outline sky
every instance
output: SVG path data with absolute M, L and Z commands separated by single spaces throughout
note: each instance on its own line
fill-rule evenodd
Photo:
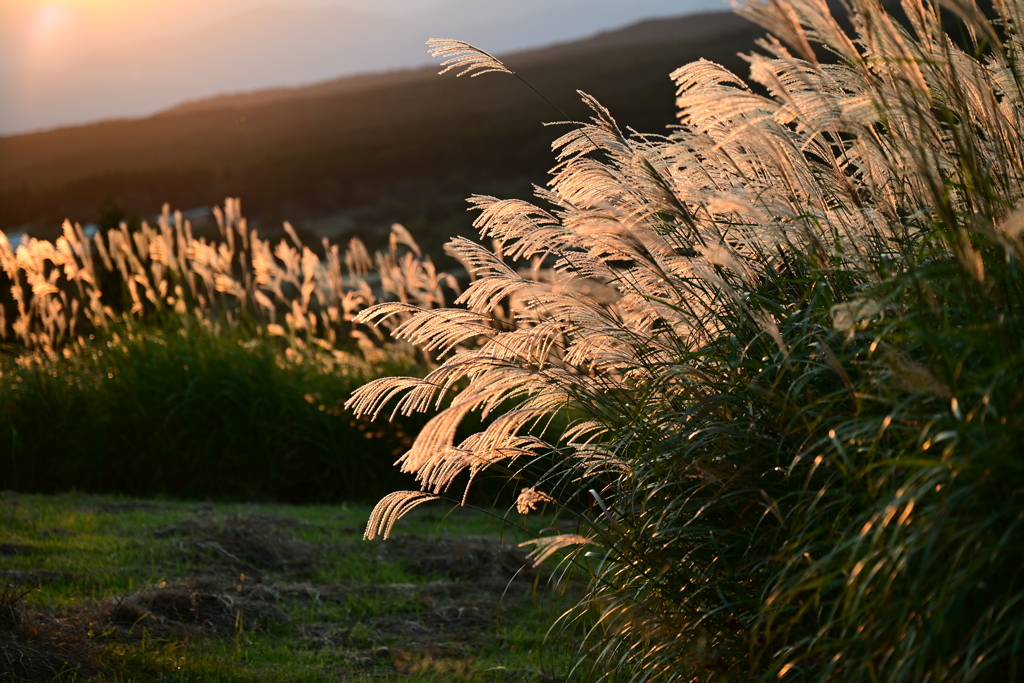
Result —
M 183 102 L 219 94 L 312 83 L 351 74 L 417 66 L 431 62 L 423 43 L 432 36 L 467 40 L 491 52 L 509 52 L 587 36 L 648 18 L 727 9 L 723 0 L 0 0 L 0 136 L 114 118 L 148 115 Z

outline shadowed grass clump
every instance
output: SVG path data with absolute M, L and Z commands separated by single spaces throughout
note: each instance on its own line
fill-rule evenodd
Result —
M 476 474 L 498 462 L 518 470 L 520 512 L 552 505 L 575 522 L 534 539 L 536 562 L 559 556 L 592 572 L 589 593 L 564 623 L 586 632 L 576 671 L 605 681 L 1016 681 L 1024 668 L 1024 479 L 1019 446 L 1024 438 L 1024 80 L 1024 3 L 1013 0 L 983 10 L 972 2 L 939 5 L 906 0 L 900 21 L 873 0 L 855 0 L 842 24 L 822 1 L 748 2 L 740 11 L 772 32 L 749 57 L 751 84 L 720 66 L 699 60 L 674 72 L 680 125 L 661 137 L 627 132 L 589 95 L 594 118 L 556 141 L 559 163 L 537 203 L 475 196 L 480 233 L 498 243 L 494 251 L 460 238 L 448 244 L 476 277 L 457 302 L 465 308 L 414 311 L 392 334 L 434 352 L 473 339 L 477 346 L 451 355 L 423 378 L 381 378 L 359 389 L 348 404 L 358 413 L 409 415 L 446 401 L 399 462 L 422 488 L 388 495 L 373 510 L 366 536 L 388 535 L 402 514 L 451 490 L 459 473 Z M 510 71 L 487 53 L 451 40 L 445 56 L 482 71 Z M 490 415 L 486 427 L 463 439 L 458 426 L 473 414 Z M 356 316 L 356 323 L 385 319 L 398 309 L 383 303 Z
M 23 356 L 3 357 L 0 387 L 0 467 L 6 488 L 37 492 L 84 491 L 244 500 L 317 501 L 364 500 L 391 489 L 400 480 L 390 465 L 406 446 L 417 422 L 382 427 L 354 417 L 341 407 L 353 389 L 369 378 L 397 371 L 419 371 L 414 361 L 395 352 L 372 365 L 350 356 L 342 362 L 317 347 L 304 353 L 282 348 L 283 340 L 226 328 L 218 331 L 196 324 L 189 329 L 165 330 L 130 326 L 107 342 L 93 341 L 68 358 L 29 361 Z

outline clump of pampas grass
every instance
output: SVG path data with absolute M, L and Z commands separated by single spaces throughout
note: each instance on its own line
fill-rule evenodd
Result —
M 1002 681 L 1019 678 L 1024 630 L 1024 501 L 1018 445 L 1023 442 L 1024 189 L 1024 2 L 1001 0 L 984 10 L 971 0 L 944 4 L 904 0 L 900 21 L 874 0 L 852 0 L 847 31 L 822 0 L 747 1 L 739 11 L 771 31 L 749 58 L 751 83 L 706 60 L 675 71 L 680 124 L 665 135 L 629 134 L 594 98 L 583 96 L 595 116 L 555 142 L 559 164 L 535 203 L 474 196 L 479 234 L 496 242 L 494 251 L 462 238 L 448 244 L 476 278 L 450 309 L 387 303 L 361 311 L 355 321 L 378 323 L 403 315 L 391 334 L 446 357 L 426 378 L 381 378 L 358 390 L 348 404 L 361 415 L 406 414 L 441 407 L 399 462 L 423 487 L 382 499 L 369 521 L 367 538 L 389 533 L 396 519 L 414 506 L 450 493 L 458 475 L 474 477 L 498 463 L 518 473 L 520 512 L 547 505 L 576 520 L 575 528 L 535 539 L 535 559 L 561 558 L 590 572 L 588 594 L 565 622 L 588 630 L 577 671 L 610 680 Z M 448 67 L 511 72 L 479 50 Z M 458 440 L 459 425 L 473 413 L 489 418 L 483 430 Z M 446 41 L 451 60 L 473 47 Z
M 341 406 L 354 387 L 383 374 L 423 372 L 432 362 L 407 344 L 391 342 L 384 331 L 352 322 L 358 311 L 383 300 L 422 308 L 442 305 L 460 290 L 453 275 L 439 272 L 402 225 L 392 226 L 388 247 L 372 255 L 357 238 L 344 249 L 324 241 L 319 254 L 303 244 L 295 230 L 285 224 L 286 238 L 273 244 L 249 227 L 236 198 L 215 209 L 219 239 L 193 236 L 191 223 L 166 205 L 158 219 L 133 230 L 127 225 L 93 234 L 68 221 L 55 242 L 30 238 L 14 245 L 0 232 L 0 424 L 0 464 L 4 486 L 20 491 L 57 492 L 73 489 L 144 496 L 170 495 L 194 498 L 271 499 L 297 502 L 373 499 L 401 484 L 403 477 L 388 466 L 420 422 L 375 426 L 355 418 Z
M 80 224 L 64 221 L 63 235 L 53 242 L 29 238 L 15 247 L 0 231 L 0 265 L 7 282 L 4 305 L 0 305 L 0 336 L 19 345 L 26 358 L 50 359 L 86 347 L 86 336 L 110 337 L 138 323 L 151 326 L 203 324 L 209 328 L 245 323 L 270 336 L 283 337 L 294 354 L 302 354 L 309 348 L 321 348 L 343 362 L 353 360 L 348 352 L 357 349 L 368 361 L 382 360 L 386 335 L 373 328 L 352 324 L 356 313 L 377 302 L 390 301 L 426 308 L 445 306 L 445 299 L 460 292 L 455 276 L 438 270 L 405 228 L 397 223 L 390 230 L 388 249 L 371 254 L 357 237 L 343 249 L 324 238 L 321 257 L 302 241 L 290 223 L 283 224 L 287 237 L 274 244 L 249 227 L 238 198 L 229 198 L 213 211 L 220 237 L 219 241 L 193 236 L 191 222 L 165 204 L 155 226 L 143 221 L 138 230 L 130 230 L 127 224 L 88 236 Z

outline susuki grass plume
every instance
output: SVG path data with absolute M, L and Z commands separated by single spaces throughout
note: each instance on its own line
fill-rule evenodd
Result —
M 30 238 L 14 250 L 4 234 L 0 232 L 0 264 L 8 280 L 13 319 L 9 321 L 0 306 L 0 334 L 46 357 L 84 345 L 84 336 L 141 317 L 199 320 L 209 325 L 249 319 L 272 335 L 284 337 L 300 351 L 310 344 L 341 354 L 354 341 L 368 358 L 378 357 L 382 335 L 371 328 L 351 325 L 355 315 L 370 304 L 389 300 L 425 307 L 444 306 L 445 297 L 460 290 L 453 276 L 438 271 L 405 228 L 395 223 L 391 230 L 389 250 L 371 255 L 356 237 L 344 250 L 323 240 L 323 260 L 301 241 L 291 225 L 284 224 L 288 237 L 275 245 L 248 228 L 238 199 L 229 199 L 214 211 L 221 239 L 213 242 L 193 236 L 191 223 L 165 205 L 156 227 L 144 222 L 138 231 L 130 231 L 126 224 L 88 238 L 80 225 L 65 221 L 62 235 L 54 243 Z
M 905 0 L 903 24 L 873 0 L 853 0 L 848 34 L 823 1 L 750 2 L 739 10 L 772 32 L 749 57 L 751 85 L 713 62 L 697 61 L 674 72 L 680 125 L 663 136 L 627 135 L 592 97 L 584 96 L 595 117 L 557 140 L 558 165 L 537 204 L 475 196 L 479 231 L 499 245 L 493 251 L 461 238 L 448 245 L 476 278 L 451 308 L 413 311 L 392 333 L 428 349 L 453 352 L 425 378 L 381 378 L 356 391 L 348 405 L 366 416 L 440 408 L 399 463 L 423 489 L 390 495 L 375 509 L 366 536 L 387 535 L 398 516 L 495 464 L 514 467 L 524 487 L 517 506 L 555 505 L 578 522 L 576 528 L 536 539 L 538 562 L 570 548 L 590 556 L 590 592 L 566 624 L 591 629 L 578 672 L 616 680 L 1014 680 L 1022 671 L 1024 538 L 1019 453 L 1024 377 L 1021 201 L 1024 176 L 1023 2 L 997 2 L 992 21 L 971 1 L 951 4 L 956 41 L 947 36 L 949 16 L 923 0 Z M 457 441 L 458 426 L 473 413 L 490 417 L 484 430 Z M 386 304 L 361 311 L 355 321 L 380 321 L 398 309 Z
M 303 245 L 290 225 L 285 226 L 288 237 L 274 245 L 248 228 L 236 199 L 215 211 L 221 240 L 194 237 L 189 221 L 165 207 L 156 225 L 133 231 L 126 225 L 89 237 L 78 224 L 65 223 L 63 236 L 53 242 L 30 239 L 14 248 L 0 232 L 0 261 L 9 298 L 0 296 L 0 332 L 6 339 L 0 358 L 0 468 L 4 487 L 22 491 L 53 492 L 73 489 L 127 494 L 311 501 L 375 498 L 401 481 L 389 466 L 416 423 L 381 428 L 355 418 L 341 406 L 354 387 L 381 374 L 421 372 L 431 362 L 408 345 L 393 345 L 381 331 L 352 321 L 366 306 L 388 300 L 398 308 L 384 326 L 402 324 L 408 306 L 435 307 L 460 290 L 453 275 L 438 272 L 402 225 L 392 226 L 389 248 L 371 255 L 360 241 L 352 240 L 345 251 L 324 241 L 322 257 Z

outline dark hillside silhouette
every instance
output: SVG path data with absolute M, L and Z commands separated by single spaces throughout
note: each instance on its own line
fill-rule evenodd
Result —
M 28 226 L 31 235 L 54 237 L 64 217 L 83 222 L 96 220 L 98 207 L 112 200 L 129 215 L 149 215 L 165 201 L 182 208 L 212 205 L 226 196 L 242 196 L 247 212 L 269 229 L 285 218 L 315 235 L 357 233 L 369 239 L 395 221 L 405 222 L 432 252 L 446 237 L 469 230 L 464 200 L 470 193 L 529 194 L 529 180 L 541 177 L 554 161 L 548 146 L 556 131 L 542 132 L 542 123 L 560 119 L 557 112 L 514 78 L 458 79 L 429 68 L 347 78 L 312 86 L 227 96 L 186 104 L 149 118 L 115 121 L 0 139 L 0 230 Z M 738 52 L 751 50 L 761 30 L 727 12 L 644 22 L 582 41 L 505 56 L 507 63 L 544 92 L 573 117 L 587 117 L 575 90 L 590 92 L 612 110 L 621 124 L 646 132 L 658 132 L 674 122 L 674 94 L 668 73 L 683 64 L 701 57 L 744 71 Z

